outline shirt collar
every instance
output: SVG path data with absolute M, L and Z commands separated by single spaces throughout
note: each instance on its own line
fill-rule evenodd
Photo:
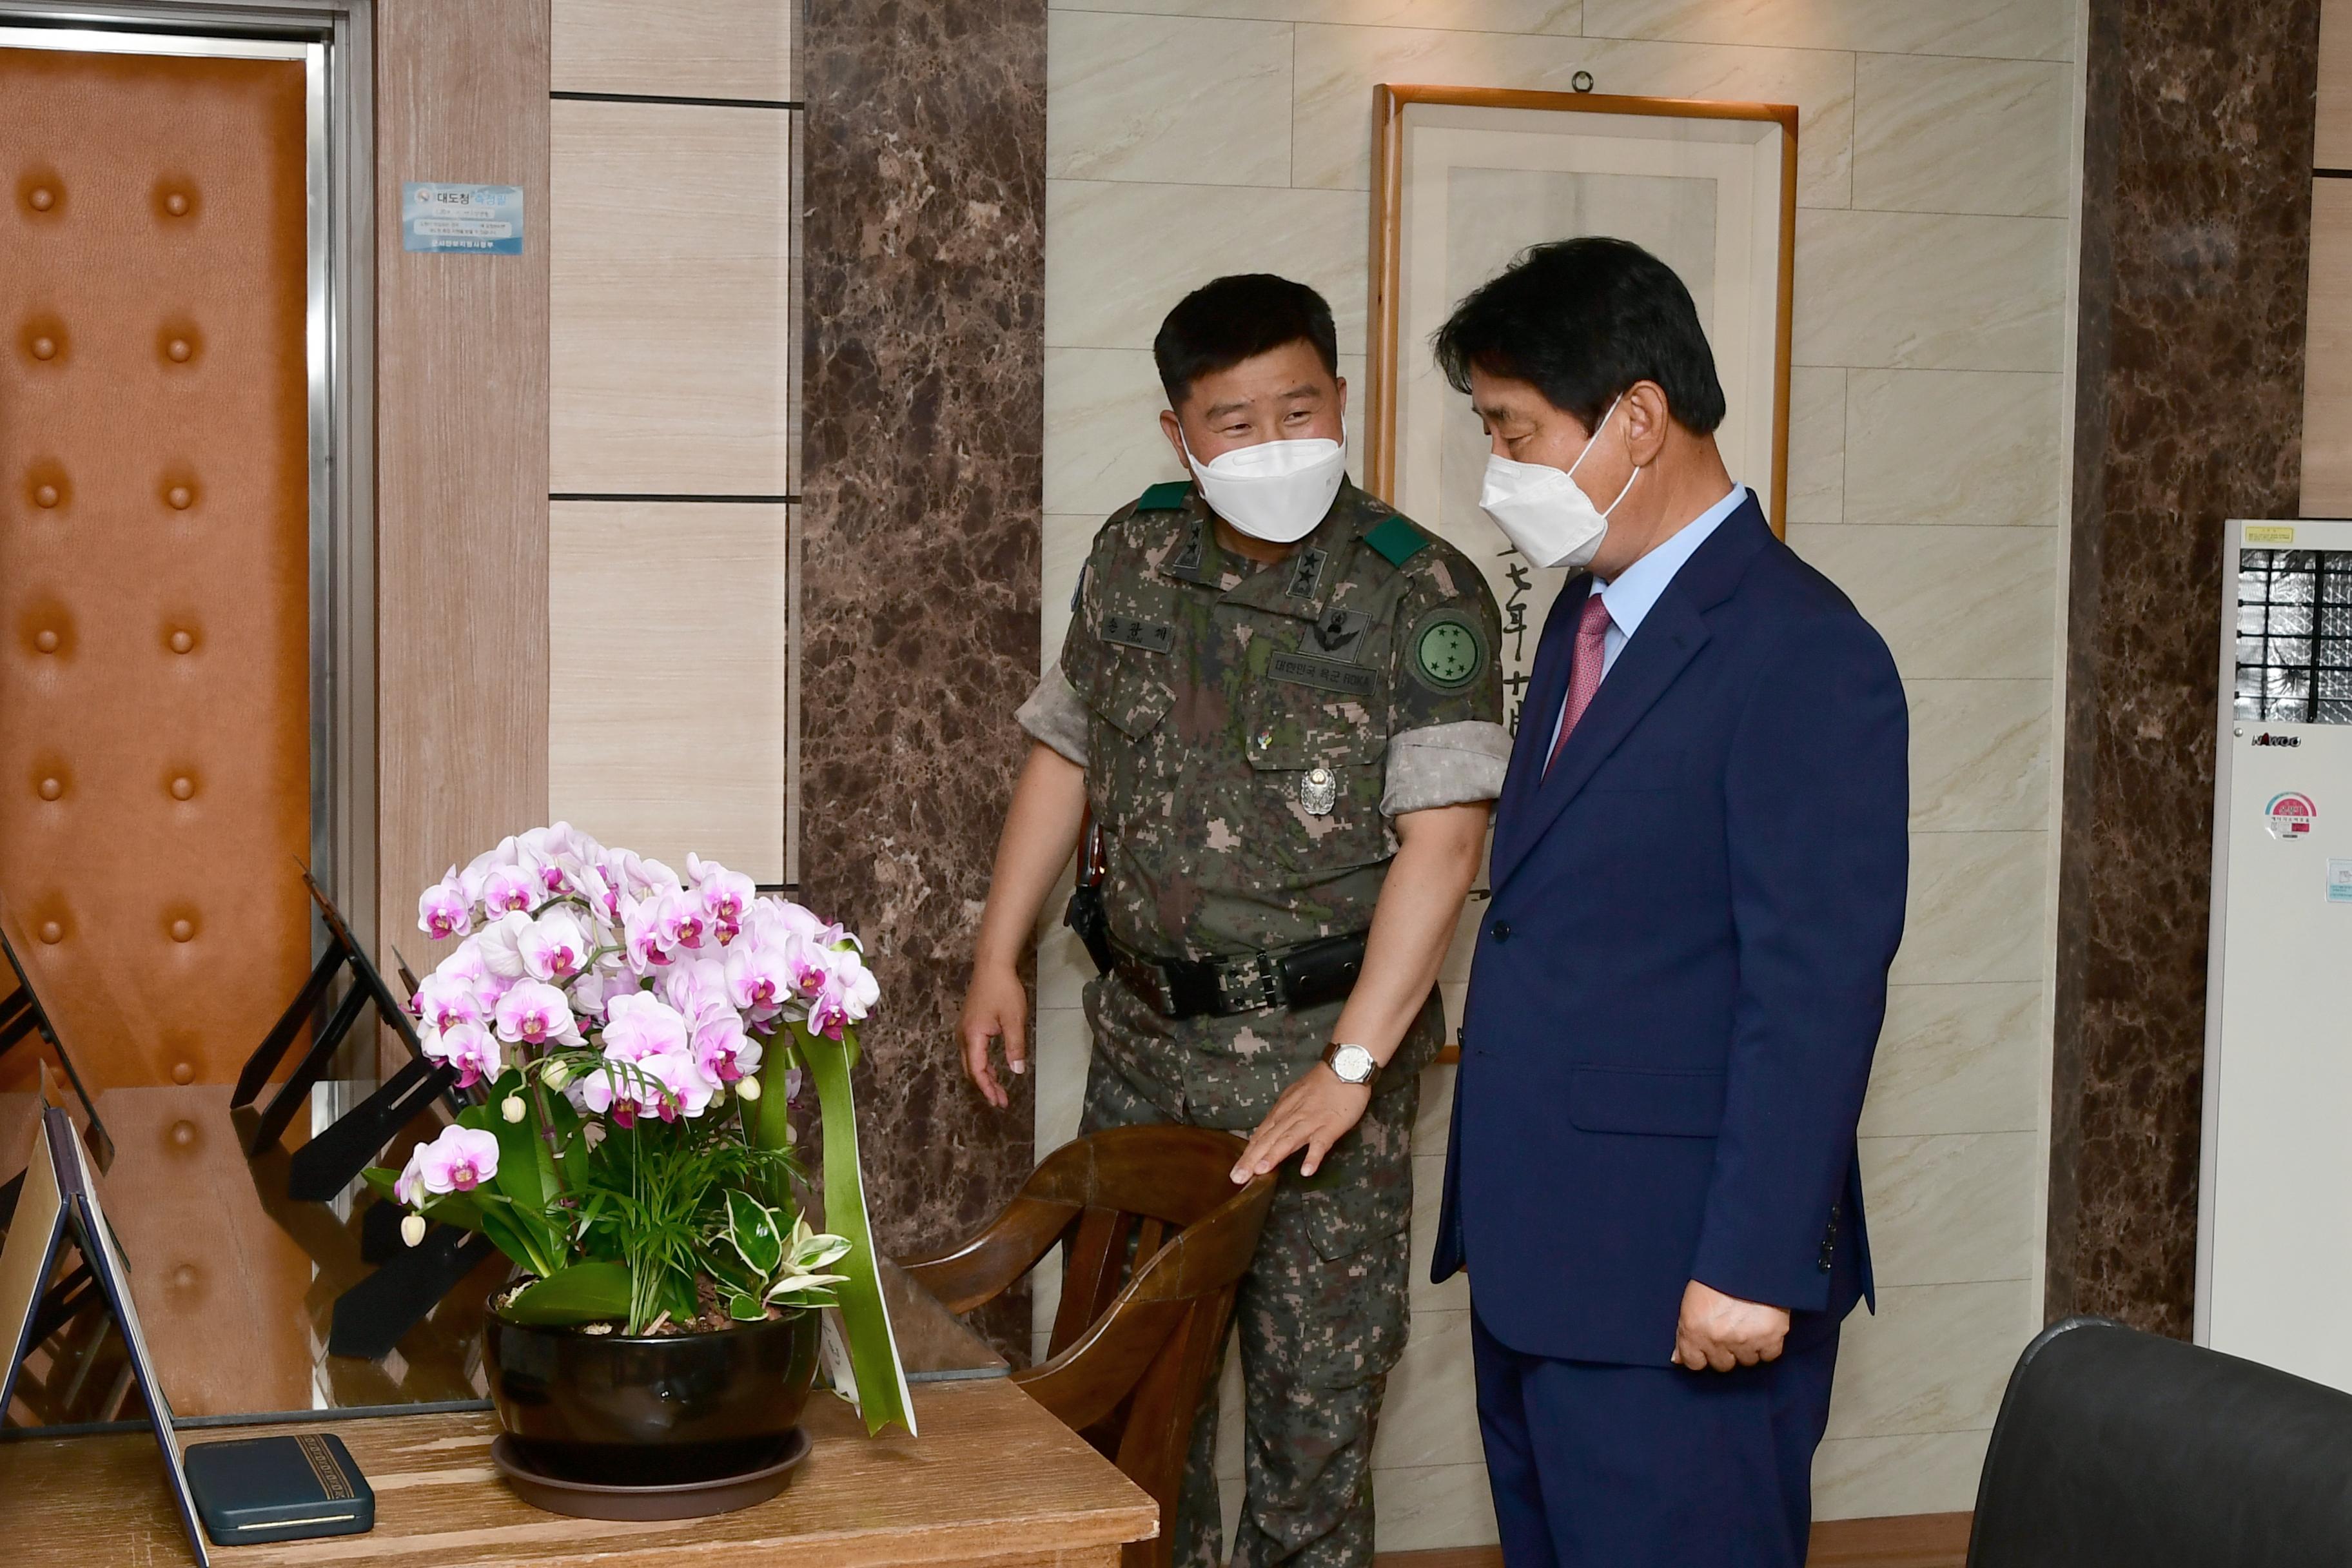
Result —
M 1614 626 L 1629 640 L 1683 565 L 1749 495 L 1748 488 L 1736 482 L 1727 495 L 1606 584 L 1596 584 L 1593 593 L 1601 599 Z

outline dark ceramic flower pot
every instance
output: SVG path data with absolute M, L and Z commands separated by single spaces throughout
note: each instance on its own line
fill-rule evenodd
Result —
M 562 1478 L 597 1484 L 673 1485 L 741 1474 L 775 1462 L 806 1404 L 819 1356 L 820 1315 L 813 1310 L 707 1333 L 639 1337 L 519 1325 L 493 1311 L 485 1318 L 485 1347 L 493 1401 L 502 1425 L 534 1468 Z

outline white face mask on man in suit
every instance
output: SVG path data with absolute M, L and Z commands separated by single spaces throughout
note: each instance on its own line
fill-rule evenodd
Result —
M 1606 510 L 1598 508 L 1572 476 L 1624 398 L 1620 394 L 1567 471 L 1544 464 L 1522 462 L 1492 452 L 1487 458 L 1479 505 L 1526 557 L 1539 567 L 1583 568 L 1594 559 L 1605 536 L 1609 519 L 1642 472 L 1638 465 Z

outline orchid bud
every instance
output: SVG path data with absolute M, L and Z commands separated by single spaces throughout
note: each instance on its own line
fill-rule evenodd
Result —
M 755 1077 L 747 1077 L 739 1081 L 734 1087 L 739 1096 L 745 1101 L 755 1101 L 760 1099 L 761 1092 L 760 1080 Z
M 569 1071 L 565 1064 L 560 1060 L 548 1062 L 542 1072 L 542 1081 L 550 1090 L 560 1090 L 569 1079 Z
M 425 1235 L 427 1227 L 426 1220 L 420 1215 L 412 1214 L 404 1218 L 401 1225 L 401 1236 L 405 1245 L 411 1247 L 420 1245 Z
M 526 1113 L 526 1104 L 519 1095 L 509 1095 L 501 1102 L 501 1113 L 508 1123 L 520 1123 L 524 1120 Z

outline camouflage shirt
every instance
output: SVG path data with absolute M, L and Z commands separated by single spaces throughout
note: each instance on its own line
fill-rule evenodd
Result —
M 1219 547 L 1212 517 L 1190 484 L 1165 484 L 1113 515 L 1095 538 L 1057 672 L 1049 675 L 1020 715 L 1030 733 L 1088 769 L 1089 801 L 1108 850 L 1105 895 L 1112 937 L 1129 951 L 1160 958 L 1234 954 L 1369 930 L 1387 867 L 1398 848 L 1391 818 L 1411 810 L 1495 798 L 1510 751 L 1502 719 L 1498 614 L 1482 575 L 1462 554 L 1351 484 L 1343 484 L 1326 520 L 1281 563 L 1265 566 Z

